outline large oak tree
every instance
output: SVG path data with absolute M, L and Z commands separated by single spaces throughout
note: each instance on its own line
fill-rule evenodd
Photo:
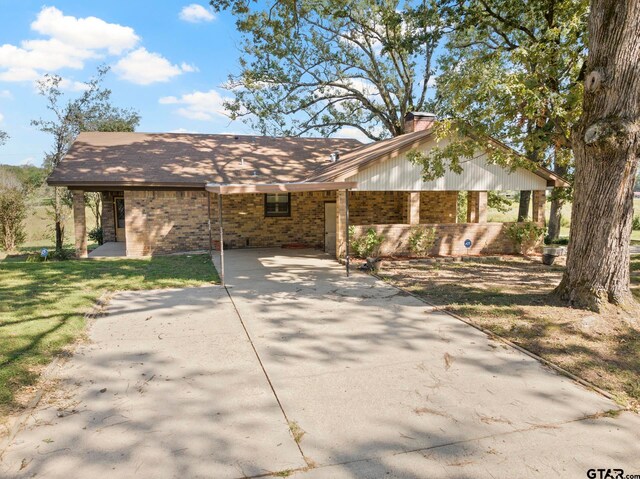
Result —
M 428 90 L 432 83 L 435 50 L 445 30 L 434 0 L 409 1 L 385 0 L 273 0 L 266 4 L 245 0 L 212 0 L 210 4 L 219 9 L 230 9 L 237 17 L 237 27 L 243 36 L 240 72 L 230 78 L 227 86 L 236 97 L 225 104 L 233 118 L 243 118 L 263 133 L 281 135 L 302 135 L 313 132 L 328 136 L 345 127 L 355 128 L 373 140 L 404 133 L 404 117 L 407 112 L 430 109 Z
M 563 279 L 556 291 L 560 296 L 574 305 L 599 311 L 606 310 L 609 306 L 636 307 L 629 285 L 630 271 L 629 249 L 633 210 L 633 190 L 640 154 L 640 0 L 591 0 L 589 21 L 589 42 L 582 116 L 573 131 L 572 142 L 575 159 L 574 197 L 567 266 Z

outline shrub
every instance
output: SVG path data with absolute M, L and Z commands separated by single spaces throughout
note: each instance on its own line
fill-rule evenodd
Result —
M 529 254 L 540 244 L 545 230 L 532 222 L 524 222 L 522 223 L 515 223 L 509 224 L 506 228 L 506 234 L 512 241 L 521 254 Z
M 567 237 L 561 237 L 557 239 L 553 240 L 549 236 L 545 236 L 544 243 L 547 245 L 563 245 L 565 246 L 569 244 L 569 238 Z
M 26 238 L 24 226 L 24 221 L 26 217 L 26 205 L 24 193 L 19 188 L 0 188 L 0 246 L 7 251 L 11 251 L 24 242 Z
M 355 238 L 355 227 L 351 226 L 349 230 L 350 246 L 355 256 L 360 258 L 373 257 L 378 256 L 380 245 L 385 240 L 383 236 L 377 234 L 373 228 L 369 228 L 365 234 Z
M 101 245 L 103 244 L 103 232 L 102 227 L 97 226 L 88 232 L 88 235 L 89 239 Z
M 435 227 L 426 227 L 416 226 L 411 229 L 408 240 L 410 250 L 414 255 L 421 256 L 428 256 L 435 243 L 436 237 L 436 231 Z
M 632 225 L 632 229 L 635 230 L 640 230 L 640 216 L 635 216 L 633 219 Z

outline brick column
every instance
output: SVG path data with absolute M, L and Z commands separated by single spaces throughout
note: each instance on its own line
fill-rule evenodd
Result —
M 532 221 L 538 223 L 545 224 L 545 214 L 546 190 L 537 190 L 532 192 Z
M 420 224 L 420 192 L 409 192 L 407 196 L 407 223 L 413 225 Z
M 467 220 L 468 223 L 487 223 L 487 211 L 488 193 L 485 191 L 468 191 Z
M 114 210 L 113 197 L 111 192 L 102 192 L 102 219 L 103 241 L 105 242 L 116 242 Z
M 88 258 L 87 245 L 87 233 L 86 229 L 85 206 L 84 192 L 79 190 L 72 190 L 73 202 L 74 227 L 75 235 L 75 242 L 76 256 L 79 258 Z
M 336 258 L 344 258 L 346 251 L 346 190 L 338 190 L 336 193 Z

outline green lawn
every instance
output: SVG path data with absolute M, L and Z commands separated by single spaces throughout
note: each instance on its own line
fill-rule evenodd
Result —
M 69 344 L 82 335 L 85 324 L 84 315 L 102 294 L 109 291 L 194 286 L 217 282 L 219 278 L 207 255 L 182 255 L 139 259 L 122 259 L 87 261 L 36 262 L 0 262 L 0 416 L 9 413 L 20 406 L 15 394 L 20 388 L 34 383 L 37 379 L 42 366 L 48 363 Z

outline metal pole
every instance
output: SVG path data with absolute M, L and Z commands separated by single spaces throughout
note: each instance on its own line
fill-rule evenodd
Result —
M 345 260 L 346 264 L 346 274 L 349 278 L 350 268 L 349 251 L 349 242 L 350 244 L 349 237 L 349 192 L 348 188 L 345 192 L 345 208 L 346 212 L 345 216 L 346 242 L 345 248 L 346 254 Z
M 210 259 L 213 260 L 212 241 L 212 235 L 211 214 L 211 192 L 207 191 L 208 209 L 208 223 L 209 245 L 209 249 Z
M 223 226 L 222 203 L 222 194 L 218 193 L 218 207 L 219 219 L 220 241 L 220 245 L 221 267 L 221 278 L 222 286 L 225 286 L 225 279 L 224 256 L 223 231 Z

